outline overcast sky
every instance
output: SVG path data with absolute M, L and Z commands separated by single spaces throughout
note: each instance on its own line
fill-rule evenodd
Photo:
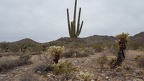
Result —
M 0 0 L 0 41 L 6 41 L 10 42 L 19 40 L 25 38 L 30 38 L 36 41 L 41 42 L 46 42 L 50 41 L 55 40 L 61 37 L 69 37 L 67 24 L 67 20 L 66 9 L 69 8 L 71 19 L 72 21 L 73 13 L 74 0 Z M 84 22 L 83 28 L 81 33 L 79 37 L 87 37 L 93 35 L 110 35 L 114 36 L 122 32 L 127 32 L 131 35 L 134 35 L 143 31 L 144 31 L 144 0 L 78 0 L 77 13 L 80 6 L 82 9 L 81 18 Z

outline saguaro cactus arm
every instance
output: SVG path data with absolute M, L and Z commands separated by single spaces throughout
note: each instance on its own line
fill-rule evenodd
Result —
M 73 15 L 74 19 L 73 20 L 76 25 L 76 12 L 77 4 L 77 0 L 75 0 L 74 12 L 74 17 Z
M 77 0 L 75 0 L 74 11 L 73 20 L 70 24 L 69 11 L 69 9 L 67 9 L 67 18 L 68 26 L 69 34 L 71 38 L 75 38 L 79 36 L 81 32 L 83 24 L 83 20 L 80 25 L 80 21 L 81 9 L 80 7 L 79 10 L 79 11 L 77 25 L 76 24 L 76 12 L 77 4 Z M 77 27 L 77 28 L 76 29 L 76 27 Z

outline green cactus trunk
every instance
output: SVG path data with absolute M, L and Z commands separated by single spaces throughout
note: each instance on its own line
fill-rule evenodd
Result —
M 67 9 L 67 18 L 68 26 L 69 34 L 71 38 L 76 38 L 80 35 L 82 28 L 83 24 L 83 20 L 80 25 L 80 21 L 81 9 L 80 7 L 79 10 L 79 11 L 77 25 L 76 24 L 76 12 L 77 4 L 77 0 L 75 0 L 74 12 L 73 21 L 70 22 L 69 13 L 69 9 Z M 77 28 L 76 29 L 76 27 L 77 27 Z

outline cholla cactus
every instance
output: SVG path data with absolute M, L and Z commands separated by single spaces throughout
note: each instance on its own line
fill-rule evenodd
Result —
M 94 76 L 95 75 L 88 72 L 85 72 L 85 73 L 81 71 L 79 76 L 81 76 L 79 77 L 85 81 L 89 81 L 92 80 L 92 79 Z
M 117 66 L 121 66 L 121 63 L 124 61 L 125 57 L 124 50 L 125 50 L 127 46 L 126 45 L 128 41 L 129 35 L 128 33 L 121 33 L 123 34 L 119 34 L 115 36 L 119 39 L 117 42 L 119 46 L 119 50 L 117 58 L 117 60 L 114 65 L 114 66 L 110 68 L 116 68 Z
M 49 46 L 48 52 L 50 52 L 51 56 L 54 56 L 56 54 L 61 54 L 64 50 L 65 49 L 64 46 L 51 46 L 50 48 Z
M 114 69 L 118 72 L 121 72 L 124 68 L 120 66 Z
M 61 60 L 57 63 L 59 64 L 55 64 L 53 65 L 55 74 L 67 74 L 72 72 L 77 71 L 77 67 L 73 66 L 73 65 L 70 61 L 66 60 Z
M 54 62 L 57 63 L 58 63 L 58 61 L 60 57 L 60 55 L 64 50 L 65 49 L 64 46 L 53 46 L 49 47 L 48 51 L 49 51 L 52 57 Z
M 117 58 L 116 56 L 107 56 L 108 65 L 111 67 L 111 66 L 116 62 Z
M 129 37 L 129 34 L 127 33 L 122 32 L 122 34 L 119 34 L 115 36 L 120 40 L 118 41 L 123 41 L 127 42 Z

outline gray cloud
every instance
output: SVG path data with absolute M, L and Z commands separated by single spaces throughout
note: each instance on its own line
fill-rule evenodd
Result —
M 73 10 L 74 0 L 0 0 L 0 41 L 15 41 L 24 38 L 31 38 L 37 41 L 41 42 L 45 42 L 55 40 L 61 37 L 68 37 L 67 23 L 66 12 L 66 8 L 69 8 L 71 18 L 72 20 L 73 14 Z M 144 22 L 144 1 L 142 0 L 78 0 L 78 7 L 82 7 L 81 21 L 82 20 L 84 20 L 84 24 L 82 32 L 80 36 L 81 37 L 86 37 L 92 35 L 98 34 L 99 35 L 114 35 L 118 34 L 122 32 L 127 32 L 131 34 L 129 35 L 133 35 L 142 31 L 143 31 Z

